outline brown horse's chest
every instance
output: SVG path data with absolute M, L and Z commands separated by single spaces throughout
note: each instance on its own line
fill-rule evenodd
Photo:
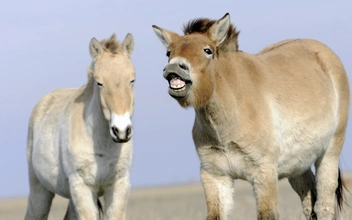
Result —
M 245 147 L 233 141 L 229 141 L 228 143 L 224 144 L 217 144 L 214 142 L 202 143 L 195 141 L 198 154 L 201 161 L 202 167 L 207 169 L 209 172 L 220 175 L 227 175 L 232 177 L 235 179 L 243 179 L 247 180 L 251 172 L 261 159 L 262 153 L 258 151 L 255 151 L 255 148 L 249 145 Z

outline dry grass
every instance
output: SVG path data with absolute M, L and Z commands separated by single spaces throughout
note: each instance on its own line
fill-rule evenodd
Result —
M 164 220 L 174 220 L 205 219 L 206 207 L 203 190 L 200 184 L 188 184 L 190 185 L 172 186 L 153 188 L 133 189 L 130 197 L 128 209 L 128 220 Z M 255 204 L 251 186 L 247 183 L 242 181 L 237 181 L 235 185 L 236 190 L 235 197 L 235 206 L 233 215 L 233 219 L 237 220 L 252 219 L 256 219 Z M 282 180 L 279 185 L 279 189 L 280 219 L 291 220 L 295 220 L 304 219 L 299 199 L 286 180 Z M 14 199 L 0 200 L 0 220 L 23 219 L 26 208 L 26 198 L 18 198 Z M 54 200 L 49 219 L 53 220 L 62 219 L 65 213 L 67 204 L 67 200 L 57 196 Z M 341 219 L 348 220 L 352 220 L 352 197 L 351 193 L 346 193 L 347 199 L 349 206 L 345 204 L 344 211 L 341 215 Z M 344 178 L 350 191 L 352 192 L 352 174 L 345 174 Z

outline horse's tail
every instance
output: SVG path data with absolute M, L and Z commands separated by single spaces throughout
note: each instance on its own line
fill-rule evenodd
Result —
M 97 202 L 99 213 L 99 218 L 102 219 L 103 219 L 103 213 L 104 215 L 103 208 L 103 207 L 99 199 L 98 197 Z
M 344 189 L 346 188 L 344 184 L 343 179 L 341 177 L 341 172 L 339 167 L 338 172 L 338 185 L 335 192 L 337 201 L 338 209 L 339 207 L 340 211 L 342 210 L 344 201 L 345 197 L 344 199 Z

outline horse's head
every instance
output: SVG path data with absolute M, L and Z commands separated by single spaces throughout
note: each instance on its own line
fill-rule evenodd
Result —
M 213 93 L 215 88 L 215 70 L 219 52 L 223 52 L 238 49 L 237 42 L 237 37 L 238 33 L 231 24 L 229 14 L 216 21 L 205 19 L 197 19 L 190 22 L 184 28 L 185 35 L 181 36 L 175 33 L 163 29 L 154 25 L 153 28 L 157 36 L 167 49 L 167 54 L 169 61 L 164 70 L 163 76 L 169 83 L 169 94 L 180 102 L 179 103 L 183 106 L 193 105 L 195 107 L 199 107 L 203 105 L 209 100 Z
M 130 57 L 134 48 L 134 42 L 131 34 L 127 34 L 122 44 L 116 41 L 116 36 L 112 35 L 110 39 L 99 42 L 94 38 L 90 41 L 89 47 L 91 56 L 93 60 L 90 73 L 94 81 L 94 93 L 96 93 L 100 103 L 101 109 L 105 118 L 109 121 L 110 134 L 115 142 L 126 142 L 130 140 L 133 132 L 131 120 L 134 106 L 134 91 L 133 86 L 135 79 L 135 69 L 131 62 Z

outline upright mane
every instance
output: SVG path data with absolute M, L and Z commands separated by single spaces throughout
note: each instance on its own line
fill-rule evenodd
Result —
M 116 39 L 116 34 L 114 34 L 108 39 L 104 39 L 100 42 L 103 47 L 105 52 L 109 52 L 113 54 L 117 54 L 119 51 L 121 47 L 121 46 L 120 42 Z
M 187 24 L 186 23 L 183 27 L 183 31 L 185 35 L 186 35 L 194 33 L 198 33 L 205 34 L 209 29 L 216 21 L 217 20 L 212 20 L 204 18 L 200 18 L 189 21 Z M 224 42 L 218 46 L 218 50 L 223 52 L 228 51 L 238 51 L 239 46 L 238 43 L 238 36 L 240 32 L 241 31 L 237 31 L 235 27 L 231 24 Z

